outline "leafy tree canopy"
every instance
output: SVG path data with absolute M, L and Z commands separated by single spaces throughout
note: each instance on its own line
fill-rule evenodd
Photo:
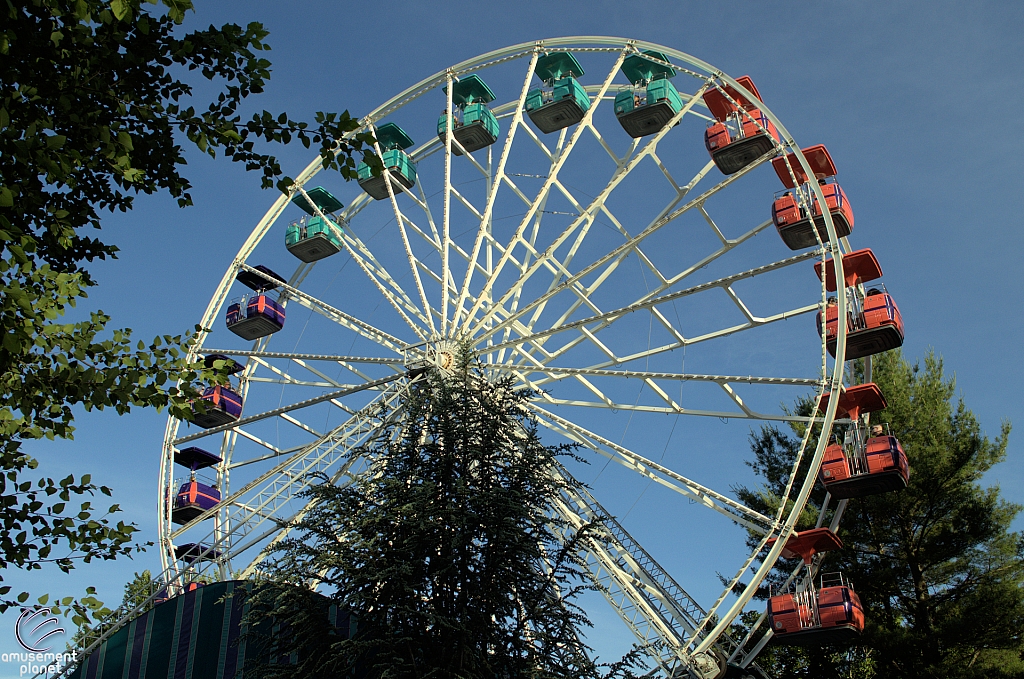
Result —
M 102 212 L 129 211 L 137 195 L 164 193 L 177 199 L 179 206 L 191 205 L 189 180 L 182 173 L 187 148 L 225 157 L 261 173 L 263 186 L 288 190 L 292 183 L 274 156 L 264 153 L 260 144 L 298 142 L 318 146 L 324 166 L 354 177 L 356 153 L 379 169 L 368 145 L 369 135 L 348 136 L 358 125 L 348 114 L 317 113 L 314 127 L 265 110 L 244 121 L 240 111 L 245 98 L 263 91 L 270 73 L 265 30 L 258 22 L 187 31 L 181 26 L 191 0 L 147 0 L 13 0 L 0 5 L 0 328 L 0 567 L 37 568 L 48 562 L 68 571 L 78 560 L 107 559 L 135 552 L 134 526 L 112 519 L 118 507 L 96 508 L 82 496 L 111 492 L 92 483 L 89 476 L 29 479 L 38 463 L 21 448 L 26 440 L 73 437 L 73 406 L 126 413 L 133 407 L 168 407 L 179 417 L 188 417 L 197 382 L 219 377 L 184 359 L 194 336 L 163 337 L 135 344 L 129 329 L 107 329 L 110 318 L 98 309 L 76 323 L 64 319 L 95 283 L 87 270 L 92 261 L 116 256 L 117 248 L 97 238 Z M 193 107 L 192 82 L 207 80 L 221 88 L 206 106 Z M 0 585 L 0 612 L 12 604 L 9 586 Z
M 888 425 L 907 453 L 911 469 L 909 486 L 904 490 L 849 501 L 839 530 L 846 549 L 826 555 L 823 572 L 842 571 L 853 583 L 866 608 L 867 628 L 856 647 L 801 650 L 773 647 L 763 662 L 776 677 L 852 676 L 882 679 L 1024 677 L 1024 538 L 1009 529 L 1022 507 L 1001 499 L 998 485 L 982 487 L 981 478 L 1005 457 L 1010 425 L 1006 422 L 994 441 L 984 435 L 976 417 L 956 395 L 955 379 L 945 376 L 942 361 L 931 354 L 920 364 L 909 364 L 898 351 L 874 357 L 872 377 L 887 399 L 888 409 L 870 415 L 872 422 Z M 783 478 L 793 464 L 799 441 L 770 426 L 752 435 L 753 467 L 764 482 L 761 488 L 737 488 L 738 497 L 757 509 L 770 509 L 782 490 Z M 819 485 L 811 502 L 820 506 L 826 492 Z M 808 511 L 798 529 L 812 527 L 815 517 Z M 778 572 L 788 574 L 796 563 L 787 563 Z

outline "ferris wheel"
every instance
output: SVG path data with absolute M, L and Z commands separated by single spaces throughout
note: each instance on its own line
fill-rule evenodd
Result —
M 530 410 L 549 441 L 572 441 L 590 465 L 566 464 L 562 472 L 588 484 L 559 498 L 554 509 L 574 527 L 601 518 L 607 530 L 584 561 L 610 607 L 649 650 L 652 666 L 671 676 L 720 677 L 729 665 L 748 668 L 771 634 L 755 644 L 728 634 L 739 613 L 764 607 L 751 599 L 782 553 L 802 553 L 793 533 L 825 458 L 833 425 L 858 421 L 842 385 L 844 361 L 902 343 L 902 323 L 886 292 L 882 320 L 865 325 L 869 299 L 861 284 L 882 271 L 870 251 L 850 251 L 853 216 L 824 146 L 800 149 L 748 77 L 734 78 L 695 58 L 664 46 L 623 38 L 573 37 L 519 44 L 453 65 L 405 89 L 361 119 L 387 171 L 377 177 L 361 165 L 357 183 L 322 175 L 315 157 L 245 239 L 206 308 L 198 355 L 228 364 L 233 383 L 207 389 L 208 408 L 192 424 L 170 418 L 165 432 L 159 483 L 159 546 L 168 588 L 181 590 L 202 580 L 250 578 L 305 510 L 299 494 L 321 478 L 350 484 L 370 462 L 353 452 L 385 426 L 380 406 L 400 404 L 406 388 L 426 369 L 446 371 L 464 346 L 489 376 L 507 376 L 537 393 Z M 778 511 L 768 516 L 735 500 L 730 491 L 750 454 L 745 433 L 766 423 L 808 423 Z M 823 408 L 812 416 L 792 414 L 782 404 L 814 392 Z M 828 545 L 804 535 L 813 552 Z

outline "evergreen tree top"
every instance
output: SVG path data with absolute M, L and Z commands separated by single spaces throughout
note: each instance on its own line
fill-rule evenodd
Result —
M 886 424 L 902 445 L 910 461 L 910 480 L 906 490 L 849 500 L 839 533 L 847 548 L 827 556 L 825 570 L 842 572 L 854 583 L 867 612 L 868 623 L 861 641 L 852 648 L 793 649 L 770 646 L 762 663 L 775 675 L 791 677 L 856 676 L 883 679 L 917 677 L 1024 677 L 1024 558 L 1024 538 L 1010 528 L 1021 507 L 1001 499 L 998 485 L 982 486 L 983 476 L 1005 458 L 1010 425 L 1005 422 L 995 440 L 986 436 L 962 397 L 957 396 L 955 379 L 946 375 L 941 359 L 929 353 L 922 363 L 911 364 L 897 351 L 874 356 L 871 379 L 881 387 L 889 408 L 871 415 L 871 422 Z M 800 441 L 775 427 L 766 427 L 750 435 L 754 459 L 750 464 L 764 484 L 758 488 L 735 487 L 738 498 L 756 509 L 772 510 L 794 461 Z M 805 513 L 798 528 L 812 527 L 816 518 L 813 508 Z M 792 570 L 792 564 L 780 563 L 776 583 Z M 810 503 L 820 506 L 826 491 L 819 486 Z M 798 402 L 798 412 L 811 406 Z

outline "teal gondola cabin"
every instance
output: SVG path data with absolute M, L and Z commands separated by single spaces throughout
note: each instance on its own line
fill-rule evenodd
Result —
M 341 236 L 343 232 L 338 219 L 332 219 L 333 214 L 342 208 L 343 204 L 321 186 L 307 192 L 305 196 L 298 192 L 291 201 L 308 214 L 289 225 L 286 231 L 286 247 L 288 251 L 302 261 L 307 263 L 314 262 L 337 253 L 342 249 Z M 319 207 L 319 212 L 327 216 L 327 221 L 314 209 Z
M 669 79 L 675 77 L 676 71 L 665 63 L 669 58 L 661 52 L 646 51 L 642 54 L 627 57 L 620 68 L 632 85 L 619 91 L 615 98 L 615 113 L 624 130 L 632 137 L 637 138 L 657 133 L 682 109 L 682 100 L 678 92 Z
M 452 144 L 452 152 L 456 155 L 473 152 L 494 144 L 497 140 L 500 129 L 497 119 L 487 106 L 496 97 L 480 77 L 474 74 L 454 82 L 452 88 L 452 100 L 454 111 L 452 118 L 453 138 L 458 144 Z M 444 142 L 447 130 L 449 114 L 446 109 L 438 119 L 437 128 L 438 137 Z M 448 88 L 442 88 L 446 94 Z
M 377 128 L 375 135 L 382 150 L 382 161 L 384 169 L 380 176 L 373 176 L 371 169 L 366 163 L 360 163 L 357 169 L 358 183 L 363 190 L 376 200 L 384 200 L 390 198 L 386 177 L 389 176 L 393 179 L 392 188 L 396 195 L 403 191 L 412 189 L 416 182 L 416 165 L 405 151 L 415 143 L 399 126 L 393 123 L 388 123 Z
M 532 122 L 544 133 L 551 133 L 578 123 L 582 121 L 591 103 L 583 87 L 576 79 L 585 73 L 573 54 L 567 52 L 552 52 L 538 59 L 533 73 L 545 84 L 540 88 L 530 90 L 526 100 L 525 109 Z

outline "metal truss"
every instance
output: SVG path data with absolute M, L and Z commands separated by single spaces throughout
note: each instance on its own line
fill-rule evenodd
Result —
M 587 527 L 594 539 L 585 542 L 587 548 L 581 553 L 588 575 L 611 606 L 627 624 L 642 647 L 667 676 L 677 676 L 680 666 L 688 667 L 692 664 L 691 651 L 686 645 L 686 639 L 695 633 L 707 613 L 632 536 L 565 470 L 561 469 L 565 490 L 554 506 L 555 514 L 576 531 Z M 742 647 L 726 633 L 714 643 L 718 658 L 732 658 Z M 570 534 L 562 534 L 563 541 L 569 541 Z
M 765 299 L 764 289 L 809 272 L 811 263 L 850 249 L 824 214 L 828 237 L 814 248 L 782 256 L 764 244 L 774 230 L 771 221 L 738 217 L 721 206 L 759 199 L 747 179 L 777 153 L 794 153 L 800 170 L 811 173 L 790 133 L 766 106 L 761 110 L 781 133 L 777 147 L 734 175 L 722 176 L 700 149 L 699 131 L 710 118 L 701 95 L 740 86 L 734 79 L 690 55 L 645 41 L 584 37 L 547 40 L 504 48 L 454 65 L 409 87 L 362 118 L 359 132 L 374 132 L 380 125 L 453 110 L 453 87 L 469 74 L 502 73 L 500 82 L 514 83 L 506 99 L 490 106 L 503 131 L 493 146 L 469 154 L 455 137 L 450 116 L 443 133 L 407 150 L 420 171 L 412 188 L 389 180 L 384 201 L 359 192 L 335 215 L 313 208 L 336 231 L 342 252 L 322 263 L 301 263 L 278 288 L 279 302 L 309 313 L 329 336 L 329 345 L 269 336 L 245 348 L 207 349 L 207 345 L 236 346 L 222 330 L 201 332 L 193 356 L 217 353 L 237 357 L 246 367 L 236 378 L 246 411 L 238 421 L 197 432 L 179 432 L 182 423 L 170 417 L 165 430 L 157 504 L 164 583 L 169 587 L 209 570 L 221 577 L 249 577 L 305 510 L 300 493 L 323 478 L 342 485 L 364 473 L 366 462 L 351 452 L 382 430 L 384 413 L 399 413 L 405 388 L 419 369 L 444 368 L 457 352 L 467 349 L 489 379 L 511 377 L 516 387 L 538 393 L 530 412 L 551 436 L 563 437 L 762 536 L 757 550 L 741 563 L 719 599 L 704 608 L 584 490 L 570 491 L 556 503 L 559 515 L 576 528 L 601 518 L 601 538 L 585 557 L 588 571 L 629 629 L 650 648 L 655 668 L 676 677 L 700 654 L 714 652 L 746 664 L 760 651 L 729 639 L 727 632 L 777 558 L 783 539 L 765 551 L 768 539 L 787 536 L 808 499 L 814 476 L 791 477 L 780 511 L 767 517 L 718 490 L 614 442 L 599 420 L 608 409 L 642 417 L 708 417 L 806 424 L 805 431 L 830 429 L 835 419 L 835 398 L 820 415 L 805 418 L 759 406 L 768 390 L 836 391 L 841 387 L 845 346 L 845 297 L 839 294 L 840 329 L 835 361 L 829 361 L 823 340 L 801 344 L 807 359 L 792 374 L 772 376 L 721 365 L 702 373 L 666 368 L 668 354 L 740 341 L 750 343 L 822 308 L 828 292 L 811 277 L 805 290 Z M 683 103 L 664 127 L 647 137 L 625 140 L 612 112 L 623 61 L 651 49 L 667 56 Z M 579 124 L 544 136 L 533 127 L 524 110 L 540 56 L 568 49 L 588 62 L 584 87 L 591 104 Z M 181 527 L 171 523 L 175 450 L 202 439 L 216 446 L 223 461 L 216 469 L 222 503 Z M 239 272 L 266 277 L 255 265 L 285 213 L 292 198 L 307 197 L 323 165 L 318 157 L 298 174 L 290 192 L 277 198 L 232 259 L 200 322 L 202 329 L 217 326 Z M 348 264 L 340 297 L 310 284 L 332 261 Z M 710 385 L 726 405 L 685 402 L 673 392 L 683 384 Z M 185 541 L 205 545 L 208 557 L 186 563 L 176 560 L 174 546 Z M 803 439 L 794 470 L 808 458 L 815 469 L 825 447 L 808 445 L 810 433 Z M 378 302 L 378 311 L 357 314 L 346 304 L 353 296 Z M 829 264 L 842 281 L 841 256 Z M 680 313 L 687 304 L 697 305 L 700 313 Z M 816 185 L 810 188 L 821 205 L 825 199 Z M 326 424 L 340 414 L 342 425 Z

